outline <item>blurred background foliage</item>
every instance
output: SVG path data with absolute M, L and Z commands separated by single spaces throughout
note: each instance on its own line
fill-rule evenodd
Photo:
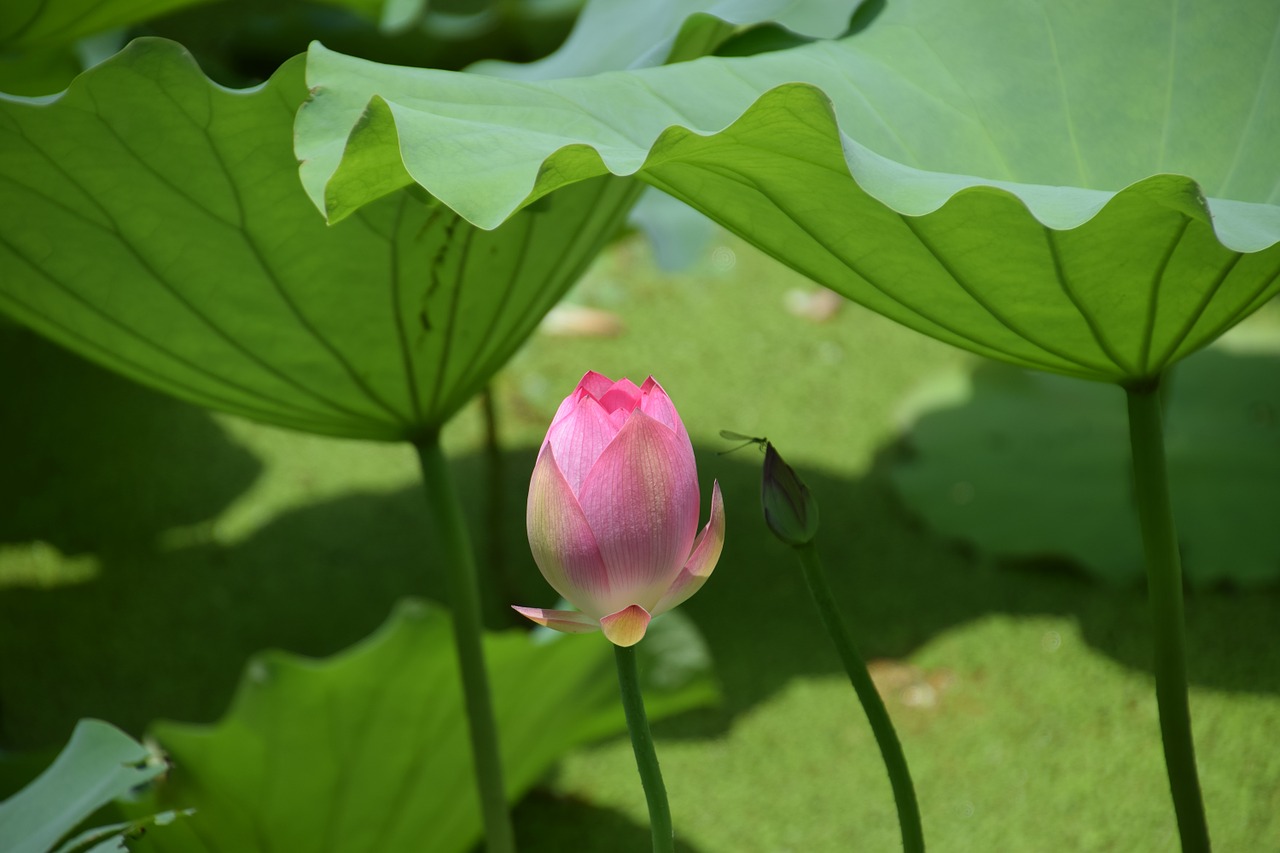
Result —
M 0 10 L 0 91 L 24 95 L 44 95 L 62 90 L 81 69 L 103 59 L 134 37 L 152 35 L 178 40 L 194 54 L 208 77 L 226 86 L 243 87 L 263 82 L 287 59 L 304 51 L 311 40 L 319 40 L 341 52 L 382 62 L 456 70 L 480 59 L 498 58 L 527 62 L 553 51 L 568 35 L 584 0 L 266 0 L 116 0 L 87 6 L 78 0 L 16 0 Z

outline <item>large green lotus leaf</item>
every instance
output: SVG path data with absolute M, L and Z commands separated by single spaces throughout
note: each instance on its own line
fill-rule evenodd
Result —
M 540 80 L 585 76 L 606 71 L 657 66 L 669 62 L 687 60 L 710 53 L 735 29 L 768 21 L 803 37 L 832 38 L 844 32 L 861 0 L 848 0 L 798 3 L 793 0 L 656 0 L 638 4 L 630 0 L 593 0 L 585 5 L 564 45 L 548 56 L 525 64 L 486 59 L 468 67 L 467 71 L 523 80 Z
M 299 118 L 296 148 L 307 192 L 331 221 L 339 221 L 372 200 L 415 181 L 415 164 L 432 159 L 435 141 L 400 139 L 405 127 L 379 94 L 383 90 L 401 92 L 407 77 L 418 82 L 412 88 L 433 88 L 460 75 L 428 69 L 411 69 L 364 61 L 346 65 L 333 77 L 315 57 L 346 59 L 316 43 L 311 50 L 308 75 L 312 101 L 320 101 L 324 108 L 305 111 Z M 776 20 L 802 34 L 828 37 L 843 31 L 861 0 L 826 0 L 820 3 L 796 4 L 787 0 L 710 0 L 637 4 L 608 0 L 588 2 L 567 42 L 547 58 L 529 63 L 482 61 L 469 66 L 465 77 L 487 76 L 522 81 L 585 77 L 609 71 L 681 61 L 709 52 L 743 24 Z M 488 180 L 481 174 L 457 175 L 461 194 L 494 193 L 495 186 L 530 164 L 505 163 L 505 126 L 483 142 L 491 154 L 461 165 L 492 173 Z M 459 97 L 464 103 L 473 96 L 465 82 L 460 89 L 441 89 L 445 97 Z M 491 229 L 497 222 L 480 220 L 455 207 L 472 222 Z M 471 114 L 480 121 L 479 136 L 485 135 L 483 106 Z M 329 180 L 341 163 L 347 180 Z M 552 179 L 556 187 L 579 178 L 565 175 L 566 180 Z M 471 144 L 461 138 L 456 142 L 466 149 Z
M 293 113 L 306 95 L 295 61 L 257 90 L 234 92 L 212 85 L 179 48 L 159 40 L 142 40 L 82 77 L 60 98 L 0 101 L 0 307 L 62 344 L 131 377 L 193 402 L 286 426 L 329 434 L 378 439 L 415 438 L 439 426 L 491 377 L 618 228 L 640 185 L 604 176 L 534 205 L 495 231 L 479 230 L 420 192 L 400 192 L 398 159 L 385 160 L 386 146 L 370 145 L 364 167 L 379 201 L 346 223 L 327 229 L 301 193 L 289 147 Z M 705 15 L 680 28 L 693 10 L 669 3 L 630 31 L 607 57 L 575 49 L 559 55 L 581 69 L 644 51 L 659 58 L 668 47 L 685 55 L 713 44 L 725 21 Z M 843 0 L 815 12 L 800 12 L 777 0 L 723 0 L 703 5 L 734 22 L 774 13 L 801 31 L 837 29 L 856 3 Z M 387 129 L 376 108 L 360 123 L 359 136 L 372 141 Z
M 335 853 L 458 852 L 470 849 L 482 832 L 472 780 L 465 721 L 448 616 L 440 608 L 406 601 L 380 630 L 350 650 L 322 662 L 269 652 L 251 661 L 228 714 L 214 727 L 157 723 L 151 733 L 172 758 L 173 770 L 143 807 L 183 802 L 197 808 L 192 818 L 133 845 L 141 851 L 331 851 Z M 514 799 L 530 788 L 566 750 L 584 741 L 624 730 L 611 646 L 599 636 L 554 637 L 510 631 L 484 638 L 509 795 Z M 650 677 L 647 697 L 652 715 L 663 716 L 709 703 L 717 694 L 709 679 L 704 646 L 678 618 L 658 633 L 679 646 L 641 660 Z M 691 667 L 688 655 L 701 658 Z
M 989 364 L 959 390 L 958 401 L 937 406 L 923 415 L 909 435 L 910 457 L 894 465 L 893 478 L 906 503 L 939 531 L 1003 558 L 1025 559 L 1049 556 L 1068 560 L 1097 577 L 1123 583 L 1139 582 L 1143 576 L 1142 545 L 1132 487 L 1127 424 L 1118 389 Z M 1276 507 L 1280 504 L 1280 359 L 1275 354 L 1242 356 L 1214 348 L 1174 370 L 1168 385 L 1166 447 L 1185 576 L 1199 587 L 1228 581 L 1240 587 L 1268 584 L 1280 576 L 1280 540 L 1274 535 Z
M 44 853 L 53 849 L 63 837 L 102 806 L 156 777 L 165 770 L 164 763 L 155 760 L 146 748 L 112 725 L 99 720 L 87 719 L 79 721 L 66 746 L 50 766 L 22 790 L 0 803 L 0 848 L 10 853 Z M 134 824 L 126 823 L 87 831 L 58 847 L 59 851 L 80 850 L 101 839 L 112 839 L 108 845 L 115 849 L 122 831 L 133 828 Z
M 595 0 L 584 7 L 564 45 L 548 56 L 525 64 L 486 59 L 468 66 L 467 71 L 520 80 L 539 80 L 585 76 L 601 72 L 646 67 L 695 58 L 712 52 L 726 37 L 756 22 L 767 21 L 805 38 L 833 38 L 844 32 L 861 1 L 796 3 L 791 0 L 705 0 L 696 4 L 685 0 L 639 3 L 628 0 Z M 675 270 L 687 268 L 709 246 L 715 227 L 708 219 L 668 195 L 651 188 L 645 191 L 632 209 L 628 222 L 644 231 L 664 269 Z
M 195 403 L 287 426 L 328 434 L 387 440 L 412 438 L 440 425 L 488 381 L 617 228 L 638 185 L 615 177 L 589 181 L 530 208 L 496 231 L 478 230 L 416 190 L 393 193 L 334 228 L 326 225 L 301 190 L 290 145 L 293 114 L 305 96 L 299 57 L 257 90 L 229 91 L 211 84 L 179 46 L 160 40 L 142 40 L 80 77 L 67 92 L 49 102 L 0 98 L 0 308 L 60 343 L 126 375 Z
M 1149 376 L 1207 343 L 1280 290 L 1280 50 L 1280 5 L 1264 0 L 1236 3 L 1229 14 L 1193 3 L 1006 0 L 978 5 L 931 0 L 889 3 L 864 29 L 844 39 L 744 58 L 707 58 L 671 66 L 533 83 L 379 66 L 312 46 L 307 67 L 314 98 L 299 112 L 297 149 L 308 194 L 336 220 L 393 188 L 414 180 L 474 224 L 491 229 L 534 200 L 600 174 L 636 175 L 705 212 L 771 254 L 826 285 L 926 334 L 1008 362 L 1098 380 L 1123 382 Z

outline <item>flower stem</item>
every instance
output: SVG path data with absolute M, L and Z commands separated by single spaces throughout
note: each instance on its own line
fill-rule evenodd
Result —
M 435 522 L 440 548 L 438 565 L 443 569 L 450 602 L 455 643 L 461 676 L 474 766 L 485 832 L 487 850 L 491 853 L 512 853 L 515 849 L 514 835 L 507 809 L 499 746 L 482 646 L 482 628 L 477 573 L 470 543 L 451 476 L 437 436 L 415 444 L 420 462 L 427 505 Z
M 614 646 L 621 697 L 639 772 L 648 805 L 654 853 L 672 853 L 674 849 L 674 830 L 668 800 L 644 706 L 639 681 L 635 647 Z
M 919 809 L 905 757 L 886 708 L 877 691 L 864 662 L 839 612 L 814 545 L 810 542 L 796 547 L 805 578 L 824 625 L 843 663 L 851 683 L 868 719 L 881 753 L 891 784 L 897 808 L 904 853 L 923 853 L 925 846 Z
M 1167 770 L 1183 851 L 1209 851 L 1209 836 L 1197 774 L 1189 712 L 1181 567 L 1167 476 L 1158 381 L 1139 387 L 1126 388 L 1136 496 L 1147 564 L 1148 592 L 1154 638 L 1154 665 L 1160 724 Z

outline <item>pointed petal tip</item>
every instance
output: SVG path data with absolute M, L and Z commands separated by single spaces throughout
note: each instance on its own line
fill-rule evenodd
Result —
M 677 411 L 674 404 L 659 384 L 650 376 L 641 389 L 641 401 L 638 410 L 663 424 L 688 442 L 687 432 Z M 692 454 L 691 443 L 689 449 Z
M 512 609 L 529 619 L 537 624 L 566 633 L 589 633 L 600 629 L 600 624 L 587 615 L 577 611 L 554 610 L 539 608 L 512 605 Z
M 639 605 L 634 604 L 600 619 L 600 627 L 607 639 L 615 645 L 623 647 L 633 646 L 644 637 L 651 618 L 649 612 Z
M 604 410 L 611 414 L 615 412 L 629 413 L 636 409 L 641 404 L 643 396 L 639 387 L 625 377 L 616 381 L 599 399 L 599 403 Z
M 709 519 L 697 541 L 685 567 L 694 573 L 705 577 L 709 575 L 717 563 L 722 550 L 725 537 L 725 515 L 723 498 L 717 480 L 714 480 Z
M 614 384 L 614 381 L 607 376 L 592 370 L 587 370 L 579 381 L 571 397 L 580 397 L 586 395 L 598 401 Z
M 685 565 L 653 609 L 653 615 L 665 613 L 692 597 L 705 583 L 717 565 L 722 552 L 725 534 L 725 523 L 723 501 L 717 480 L 713 485 L 710 518 L 700 534 Z

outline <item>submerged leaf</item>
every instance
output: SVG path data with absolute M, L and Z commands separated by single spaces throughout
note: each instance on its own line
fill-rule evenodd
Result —
M 392 851 L 466 851 L 479 839 L 482 825 L 473 787 L 466 724 L 449 619 L 441 609 L 418 602 L 404 602 L 378 632 L 348 651 L 322 662 L 282 653 L 266 653 L 250 663 L 229 713 L 214 727 L 159 722 L 151 732 L 170 755 L 175 767 L 158 793 L 159 804 L 189 802 L 199 810 L 193 818 L 134 845 L 137 850 L 182 851 L 210 849 L 246 852 L 275 850 Z M 509 795 L 514 798 L 527 791 L 570 746 L 624 729 L 610 646 L 596 637 L 567 637 L 547 642 L 515 630 L 484 638 Z M 687 660 L 673 661 L 680 671 L 675 684 L 651 683 L 652 712 L 660 716 L 707 704 L 715 698 L 704 657 L 690 669 Z

